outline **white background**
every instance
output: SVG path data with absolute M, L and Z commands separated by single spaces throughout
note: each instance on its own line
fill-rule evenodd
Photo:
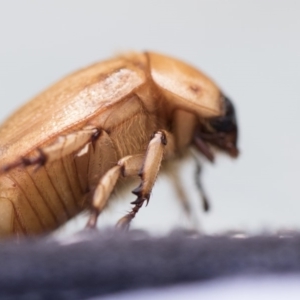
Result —
M 204 177 L 206 188 L 212 200 L 212 211 L 208 214 L 203 214 L 198 203 L 198 196 L 193 183 L 193 165 L 191 161 L 183 170 L 184 183 L 201 221 L 201 227 L 208 233 L 232 230 L 242 230 L 253 232 L 293 228 L 300 228 L 299 208 L 300 164 L 299 120 L 300 108 L 299 93 L 300 71 L 300 2 L 296 0 L 218 0 L 153 1 L 128 0 L 90 1 L 63 0 L 41 1 L 27 0 L 19 1 L 0 1 L 0 119 L 3 120 L 22 103 L 70 72 L 124 50 L 154 50 L 175 56 L 193 64 L 209 74 L 235 103 L 240 127 L 240 142 L 241 156 L 236 162 L 226 157 L 219 157 L 214 166 L 206 165 Z M 158 233 L 184 223 L 184 215 L 178 206 L 171 184 L 159 179 L 149 205 L 140 212 L 133 225 L 137 228 L 150 228 Z M 134 199 L 132 194 L 122 205 L 114 208 L 114 214 L 107 213 L 102 219 L 113 223 L 130 208 L 129 201 Z
M 130 291 L 106 296 L 94 297 L 88 300 L 137 300 L 141 299 L 148 300 L 160 300 L 169 299 L 176 300 L 195 299 L 226 300 L 241 300 L 264 299 L 281 300 L 287 297 L 290 300 L 298 300 L 300 295 L 299 282 L 299 276 L 295 275 L 288 275 L 284 276 L 276 275 L 271 276 L 242 276 L 203 282 L 202 284 L 198 282 L 190 284 L 184 284 L 168 287 Z

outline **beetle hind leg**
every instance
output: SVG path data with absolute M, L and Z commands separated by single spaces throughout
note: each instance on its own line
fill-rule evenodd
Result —
M 22 167 L 35 166 L 37 169 L 47 163 L 60 159 L 65 156 L 80 150 L 82 148 L 89 142 L 95 140 L 99 135 L 99 130 L 95 128 L 87 126 L 81 130 L 64 135 L 60 136 L 48 145 L 38 148 L 37 148 L 31 153 L 23 157 L 21 157 L 14 162 L 10 163 L 6 165 L 0 169 L 0 174 L 5 173 L 17 167 Z

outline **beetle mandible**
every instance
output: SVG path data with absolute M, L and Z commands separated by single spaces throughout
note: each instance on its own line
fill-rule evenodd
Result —
M 234 107 L 228 98 L 224 96 L 215 83 L 198 70 L 187 64 L 171 57 L 151 52 L 129 53 L 89 66 L 66 77 L 23 106 L 9 118 L 5 122 L 0 129 L 0 236 L 9 235 L 29 235 L 42 233 L 55 229 L 74 216 L 85 209 L 90 209 L 90 214 L 87 226 L 91 228 L 95 227 L 99 215 L 107 205 L 110 196 L 120 178 L 125 177 L 140 176 L 141 183 L 133 192 L 137 197 L 130 212 L 118 221 L 117 225 L 126 229 L 144 202 L 148 202 L 151 191 L 163 162 L 181 157 L 189 148 L 194 147 L 210 161 L 214 159 L 213 146 L 233 157 L 238 156 L 237 141 L 237 126 Z

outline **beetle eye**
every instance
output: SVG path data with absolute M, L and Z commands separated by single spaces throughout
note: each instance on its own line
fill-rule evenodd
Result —
M 217 131 L 224 132 L 230 132 L 236 130 L 237 128 L 236 118 L 235 111 L 234 107 L 231 101 L 225 96 L 223 96 L 224 101 L 225 115 L 221 117 L 214 118 L 210 121 L 210 125 Z
M 210 124 L 216 131 L 221 132 L 229 132 L 233 131 L 236 127 L 236 126 L 232 121 L 232 120 L 226 117 L 220 117 L 222 118 L 215 119 L 210 122 Z
M 238 131 L 235 113 L 234 107 L 229 99 L 223 96 L 223 103 L 225 112 L 223 116 L 212 118 L 208 120 L 208 124 L 202 128 L 202 132 L 199 133 L 199 137 L 203 139 L 203 140 L 216 146 L 220 149 L 228 153 L 233 157 L 237 156 L 239 152 L 237 147 Z

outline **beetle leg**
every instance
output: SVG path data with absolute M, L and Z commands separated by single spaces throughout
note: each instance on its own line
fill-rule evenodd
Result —
M 141 184 L 137 188 L 132 191 L 133 194 L 137 195 L 137 199 L 131 203 L 135 205 L 129 214 L 126 215 L 118 221 L 117 226 L 123 229 L 128 229 L 131 221 L 142 206 L 145 201 L 148 204 L 151 191 L 157 177 L 163 158 L 165 154 L 171 153 L 172 147 L 172 136 L 165 131 L 157 131 L 154 135 L 149 144 L 143 164 L 139 174 L 142 180 Z M 166 146 L 168 142 L 168 148 Z
M 210 208 L 209 202 L 207 197 L 203 186 L 201 181 L 201 177 L 202 167 L 200 163 L 197 159 L 195 159 L 196 161 L 195 179 L 196 186 L 201 196 L 203 208 L 206 213 Z
M 43 165 L 47 162 L 51 162 L 59 159 L 67 155 L 80 150 L 82 148 L 90 141 L 95 139 L 98 137 L 99 133 L 98 129 L 90 127 L 86 127 L 79 131 L 60 136 L 51 144 L 41 148 L 37 148 L 35 152 L 26 156 L 22 157 L 13 163 L 7 165 L 3 167 L 0 171 L 0 173 L 9 171 L 17 167 L 24 167 L 32 165 L 39 167 Z
M 94 192 L 92 202 L 92 210 L 87 225 L 88 228 L 95 228 L 99 214 L 101 213 L 107 204 L 110 196 L 118 180 L 121 175 L 125 177 L 134 176 L 138 175 L 144 160 L 144 155 L 135 155 L 131 156 L 127 156 L 118 161 L 117 165 L 108 170 L 105 174 L 100 180 Z
M 48 163 L 49 162 L 60 159 L 63 157 L 80 150 L 89 142 L 95 140 L 99 136 L 100 132 L 98 129 L 91 127 L 92 128 L 86 127 L 79 131 L 62 136 L 61 136 L 52 144 L 41 149 L 41 150 L 46 157 Z
M 181 109 L 176 109 L 173 115 L 173 124 L 172 126 L 175 137 L 177 151 L 181 154 L 191 142 L 192 141 L 197 122 L 197 118 L 195 114 L 185 111 Z
M 204 188 L 201 180 L 202 166 L 199 160 L 192 150 L 191 152 L 190 152 L 195 162 L 196 167 L 194 175 L 196 187 L 200 194 L 204 211 L 206 212 L 209 211 L 210 208 L 209 201 Z

